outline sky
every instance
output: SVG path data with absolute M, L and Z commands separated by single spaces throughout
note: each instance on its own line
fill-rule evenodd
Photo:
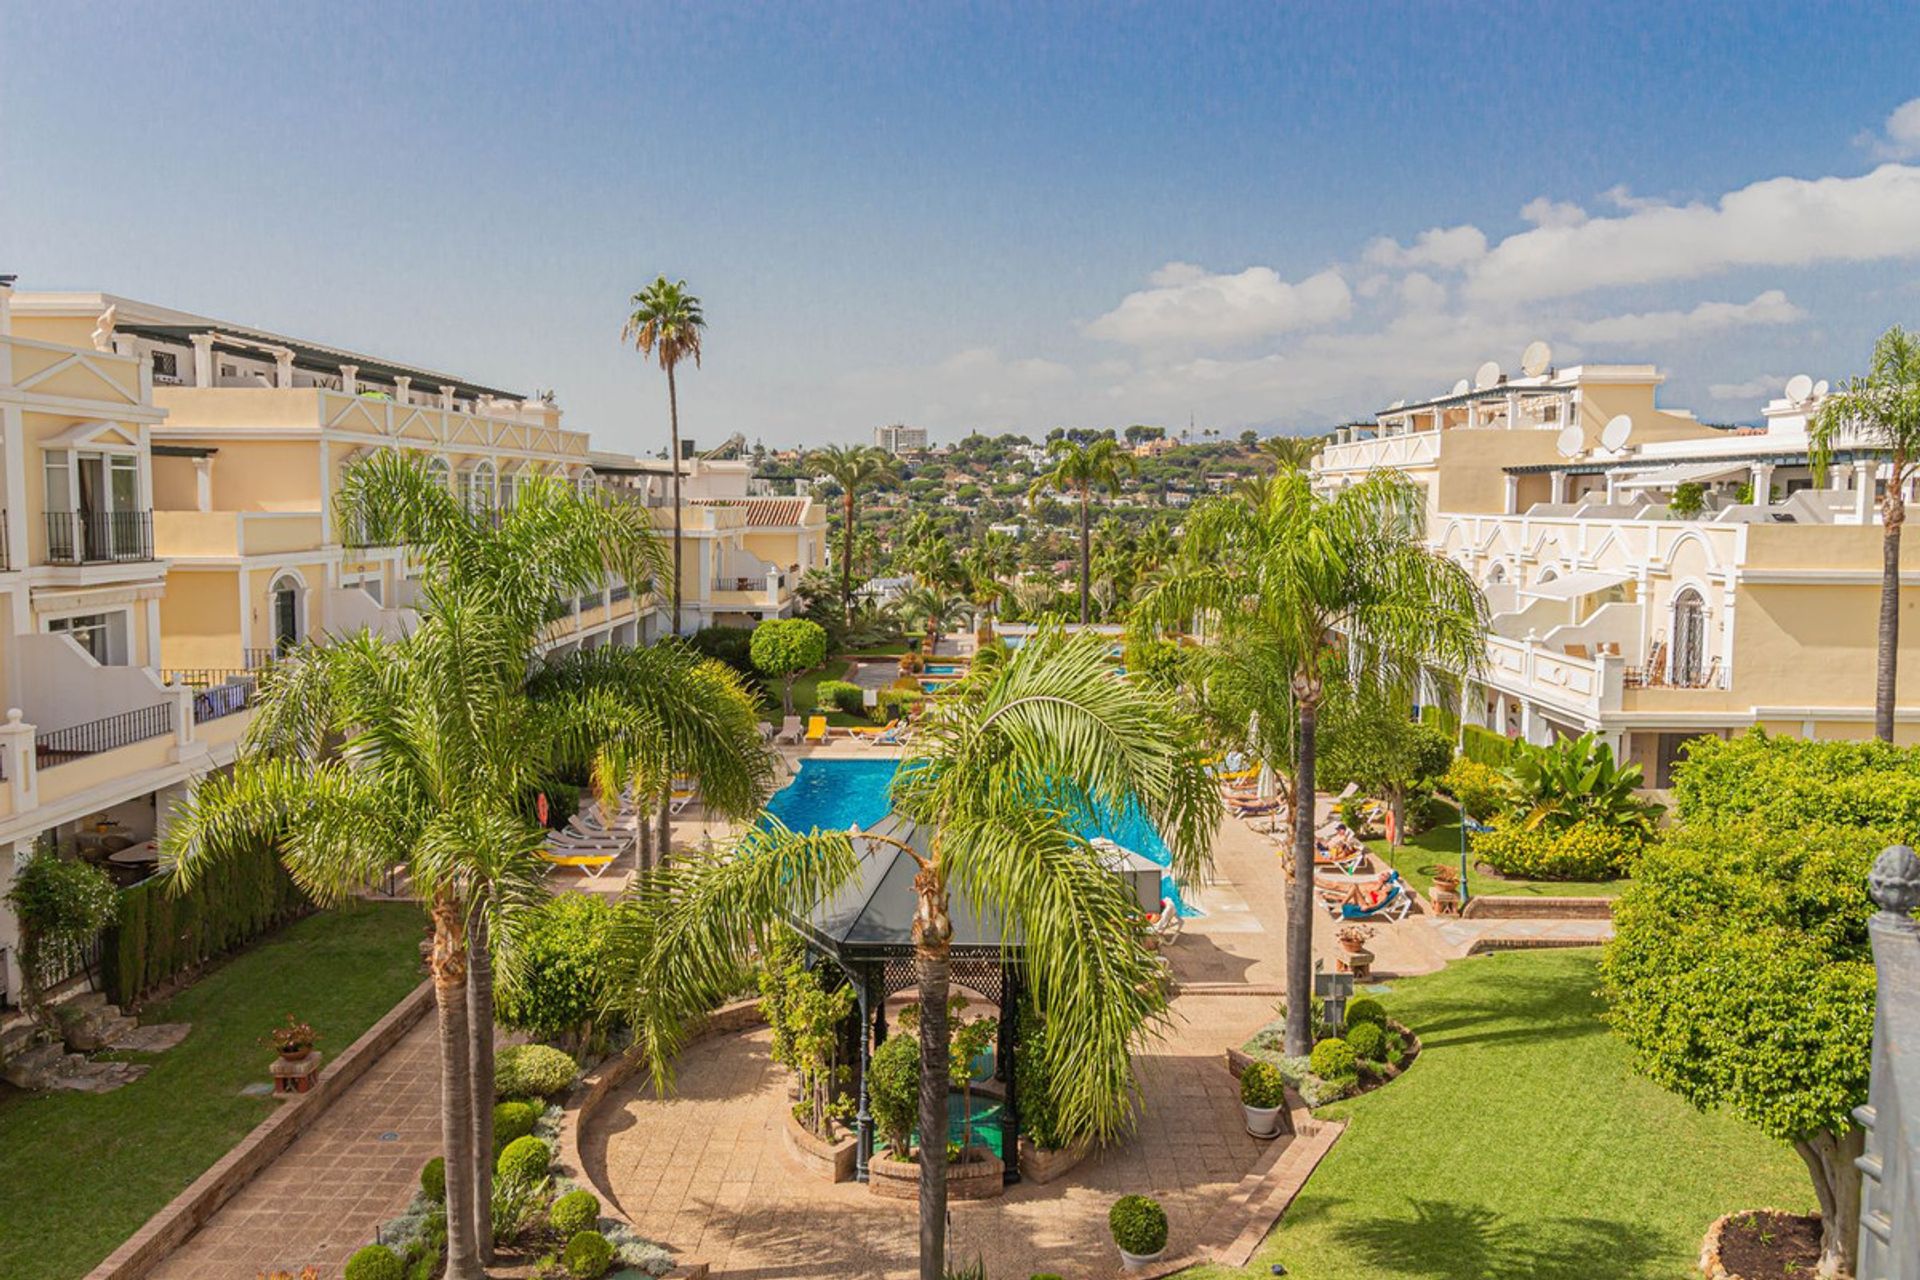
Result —
M 1489 358 L 1511 372 L 1530 339 L 1550 341 L 1557 361 L 1654 362 L 1668 378 L 1661 400 L 1716 421 L 1747 420 L 1795 372 L 1836 379 L 1859 370 L 1881 329 L 1920 323 L 1920 22 L 1910 4 L 918 4 L 136 5 L 0 0 L 0 267 L 27 289 L 98 289 L 531 391 L 548 388 L 598 447 L 653 452 L 666 441 L 665 379 L 619 340 L 630 294 L 657 275 L 688 281 L 709 318 L 703 366 L 681 376 L 682 432 L 705 448 L 738 431 L 771 447 L 870 439 L 873 426 L 904 420 L 949 440 L 967 432 L 1129 424 L 1297 432 L 1369 416 L 1393 400 L 1439 393 Z

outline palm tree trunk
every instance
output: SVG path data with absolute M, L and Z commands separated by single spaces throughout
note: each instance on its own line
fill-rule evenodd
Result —
M 677 387 L 674 367 L 670 362 L 667 366 L 670 402 L 670 473 L 673 507 L 673 560 L 671 584 L 671 634 L 680 635 L 682 595 L 682 542 L 683 538 L 681 492 L 681 450 L 677 411 Z
M 491 1220 L 494 1133 L 493 1118 L 494 1073 L 494 983 L 490 952 L 491 893 L 484 909 L 474 914 L 469 930 L 467 997 L 470 1096 L 473 1113 L 475 1223 L 477 1252 L 482 1263 L 494 1262 Z
M 1089 623 L 1090 541 L 1088 490 L 1083 486 L 1080 492 L 1080 567 L 1079 620 L 1083 627 Z
M 468 1033 L 467 950 L 459 903 L 443 894 L 432 907 L 435 929 L 431 966 L 435 992 L 441 1069 L 441 1125 L 446 1177 L 448 1250 L 445 1280 L 486 1280 L 477 1252 L 476 1229 L 474 1128 Z
M 670 849 L 671 827 L 670 796 L 661 800 L 657 816 L 657 835 L 656 839 L 657 851 L 655 866 L 666 866 Z
M 919 1229 L 919 1280 L 944 1280 L 946 1247 L 948 1100 L 950 1056 L 947 1004 L 949 997 L 951 923 L 946 885 L 931 869 L 924 869 L 915 877 L 919 901 L 915 932 L 915 963 L 920 1009 L 921 1072 L 919 1086 Z
M 1898 489 L 1901 469 L 1897 468 L 1883 503 L 1883 570 L 1877 640 L 1875 711 L 1875 735 L 1882 741 L 1893 742 L 1896 698 L 1900 589 L 1900 553 L 1904 508 Z
M 1287 1056 L 1306 1056 L 1312 1049 L 1314 1033 L 1311 1012 L 1312 988 L 1312 930 L 1315 908 L 1313 875 L 1317 712 L 1319 697 L 1318 683 L 1296 678 L 1295 689 L 1298 712 L 1296 763 L 1292 810 L 1294 832 L 1292 878 L 1286 919 L 1287 1009 L 1284 1043 Z
M 855 511 L 853 489 L 849 486 L 846 491 L 844 501 L 842 572 L 843 626 L 851 626 L 851 585 Z

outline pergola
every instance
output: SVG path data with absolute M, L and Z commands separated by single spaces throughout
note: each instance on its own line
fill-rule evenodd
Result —
M 840 888 L 792 921 L 815 959 L 834 962 L 853 987 L 858 1007 L 848 1035 L 858 1039 L 857 1053 L 848 1054 L 858 1062 L 858 1179 L 865 1182 L 875 1136 L 866 1077 L 871 1052 L 887 1035 L 885 1008 L 888 997 L 916 987 L 912 932 L 917 905 L 914 883 L 919 857 L 930 857 L 929 831 L 896 812 L 866 832 L 850 833 L 857 861 L 855 872 Z M 1018 1116 L 1015 1091 L 1016 1011 L 1019 997 L 1021 945 L 1007 938 L 999 913 L 974 902 L 954 903 L 949 965 L 952 983 L 976 992 L 995 1003 L 999 1013 L 995 1072 L 1004 1089 L 1002 1155 L 1005 1184 L 1018 1183 Z

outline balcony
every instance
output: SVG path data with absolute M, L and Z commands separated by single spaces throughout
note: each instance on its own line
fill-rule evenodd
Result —
M 175 703 L 165 702 L 55 730 L 41 731 L 35 734 L 35 754 L 37 768 L 44 770 L 174 732 Z
M 152 511 L 108 511 L 46 512 L 47 563 L 59 565 L 138 562 L 153 560 Z
M 153 513 L 153 525 L 158 551 L 166 559 L 229 559 L 245 556 L 294 553 L 319 550 L 326 540 L 319 512 L 241 512 L 164 510 Z

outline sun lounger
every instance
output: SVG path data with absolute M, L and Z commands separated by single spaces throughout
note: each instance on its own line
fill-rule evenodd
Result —
M 851 736 L 870 739 L 892 733 L 900 723 L 897 718 L 889 721 L 885 726 L 856 726 L 848 728 L 846 732 Z
M 776 732 L 774 727 L 770 722 L 762 721 L 756 725 L 760 740 L 763 745 L 772 742 Z
M 588 880 L 597 880 L 609 869 L 617 858 L 617 854 L 613 852 L 583 853 L 567 853 L 544 849 L 537 855 L 543 860 L 554 866 L 580 870 Z
M 1159 949 L 1171 948 L 1181 936 L 1183 920 L 1174 901 L 1163 898 L 1159 912 L 1150 925 L 1148 931 L 1149 937 L 1154 940 Z
M 1318 899 L 1334 918 L 1342 920 L 1364 920 L 1385 919 L 1397 921 L 1405 918 L 1411 907 L 1412 894 L 1396 872 L 1389 871 L 1377 902 L 1366 906 L 1347 900 L 1354 885 L 1350 883 L 1330 884 L 1316 877 L 1315 890 Z
M 825 716 L 817 715 L 808 719 L 805 737 L 805 742 L 809 744 L 824 744 L 828 734 L 828 722 Z
M 1246 817 L 1267 815 L 1275 812 L 1283 807 L 1283 802 L 1276 798 L 1257 800 L 1243 803 L 1228 799 L 1227 808 L 1237 816 Z
M 781 729 L 775 739 L 776 743 L 798 745 L 802 739 L 802 722 L 799 716 L 786 716 Z
M 670 815 L 676 816 L 689 806 L 697 801 L 698 797 L 697 788 L 683 790 L 677 790 L 673 792 L 669 800 L 668 808 Z

